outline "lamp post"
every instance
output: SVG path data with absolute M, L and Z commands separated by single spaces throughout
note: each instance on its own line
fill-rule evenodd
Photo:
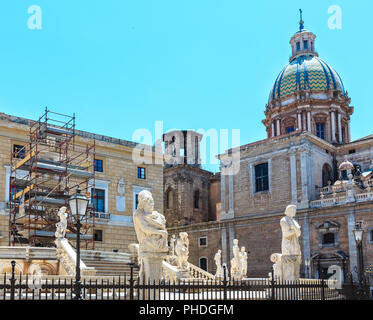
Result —
M 81 293 L 80 270 L 80 229 L 82 225 L 80 221 L 83 216 L 84 218 L 88 204 L 88 200 L 86 196 L 82 194 L 78 186 L 75 194 L 72 195 L 69 199 L 69 204 L 71 213 L 74 217 L 76 221 L 75 226 L 77 230 L 76 249 L 76 268 L 75 291 L 75 299 L 80 301 L 81 297 Z
M 305 259 L 306 273 L 306 277 L 311 278 L 310 271 L 310 259 L 308 258 Z
M 362 241 L 363 239 L 364 231 L 361 226 L 361 221 L 360 221 L 355 224 L 355 229 L 351 231 L 353 231 L 358 251 L 358 280 L 359 282 L 357 292 L 358 296 L 361 298 L 364 293 L 363 290 L 363 276 L 364 272 L 363 251 L 363 245 Z

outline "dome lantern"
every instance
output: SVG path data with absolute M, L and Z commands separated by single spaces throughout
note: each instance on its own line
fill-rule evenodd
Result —
M 304 22 L 302 19 L 302 11 L 300 8 L 300 14 L 301 16 L 299 24 L 300 25 L 298 33 L 297 31 L 290 40 L 290 42 L 292 49 L 292 55 L 289 60 L 290 61 L 302 55 L 310 55 L 319 56 L 315 50 L 315 40 L 316 36 L 311 32 L 305 29 L 304 28 Z

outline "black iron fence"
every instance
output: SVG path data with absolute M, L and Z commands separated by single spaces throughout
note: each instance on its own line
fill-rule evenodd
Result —
M 82 280 L 80 284 L 81 298 L 87 300 L 223 300 L 332 300 L 369 299 L 368 287 L 365 283 L 362 287 L 353 283 L 345 283 L 339 288 L 335 281 L 320 279 L 307 279 L 291 282 L 283 282 L 272 279 L 262 279 L 233 281 L 225 278 L 220 281 L 201 279 L 182 280 L 175 282 L 154 282 L 140 283 L 137 277 L 118 276 L 116 277 L 92 277 Z M 5 274 L 0 281 L 0 300 L 68 300 L 75 299 L 75 279 L 64 277 L 15 275 L 14 264 L 10 275 Z

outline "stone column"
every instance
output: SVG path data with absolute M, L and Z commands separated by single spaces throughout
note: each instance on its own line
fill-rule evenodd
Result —
M 333 109 L 331 112 L 331 122 L 332 138 L 332 142 L 336 142 L 336 132 L 335 117 L 335 113 Z
M 225 197 L 225 175 L 223 174 L 221 174 L 221 217 L 222 219 L 225 215 L 226 210 Z
M 308 208 L 309 206 L 309 199 L 308 186 L 309 182 L 308 161 L 308 150 L 305 148 L 301 150 L 301 157 L 300 155 L 301 161 L 301 174 L 302 192 L 302 196 L 300 206 L 300 208 Z
M 307 130 L 306 117 L 306 112 L 302 112 L 302 125 L 303 131 L 306 131 Z
M 297 185 L 296 166 L 296 155 L 295 150 L 290 149 L 289 151 L 290 155 L 290 169 L 291 185 L 291 189 L 292 199 L 291 203 L 293 204 L 297 204 Z
M 280 123 L 280 119 L 277 119 L 277 136 L 281 135 Z
M 221 239 L 222 257 L 222 263 L 226 263 L 226 265 L 228 260 L 227 257 L 227 230 L 225 226 L 221 228 Z
M 338 112 L 338 129 L 339 139 L 339 143 L 342 143 L 343 142 L 342 137 L 342 129 L 341 112 Z
M 302 130 L 302 123 L 301 116 L 301 112 L 298 111 L 297 115 L 298 123 L 298 130 Z
M 351 142 L 350 129 L 350 120 L 349 118 L 347 122 L 346 135 L 346 141 L 347 143 Z
M 348 236 L 349 250 L 350 270 L 352 274 L 354 282 L 355 280 L 356 282 L 358 278 L 358 274 L 359 273 L 355 272 L 355 266 L 357 271 L 358 270 L 357 251 L 355 238 L 352 230 L 355 229 L 355 216 L 352 210 L 351 211 L 347 217 Z
M 229 179 L 228 184 L 229 182 L 229 213 L 231 217 L 229 218 L 233 218 L 234 216 L 234 192 L 233 187 L 234 189 L 233 182 L 233 174 L 230 174 L 228 178 Z
M 312 132 L 311 125 L 311 112 L 309 111 L 307 111 L 307 130 L 310 132 Z
M 235 233 L 234 226 L 235 225 L 231 224 L 229 226 L 229 239 L 230 253 L 230 257 L 229 262 L 232 259 L 233 255 L 233 241 L 235 238 Z
M 272 122 L 271 124 L 271 128 L 272 134 L 271 132 L 273 138 L 275 135 L 275 129 L 274 122 Z
M 305 274 L 306 278 L 310 278 L 312 273 L 311 271 L 311 267 L 312 265 L 310 259 L 310 239 L 309 224 L 308 213 L 305 213 L 304 216 L 302 226 L 303 246 L 303 261 L 305 268 Z M 307 258 L 310 262 L 310 264 L 309 268 L 307 268 L 305 262 Z

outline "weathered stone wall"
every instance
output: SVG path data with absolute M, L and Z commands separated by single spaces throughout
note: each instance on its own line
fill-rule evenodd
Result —
M 164 170 L 164 188 L 165 194 L 164 196 L 165 202 L 167 198 L 166 194 L 169 190 L 173 190 L 173 208 L 167 209 L 166 203 L 164 204 L 167 223 L 167 226 L 182 225 L 203 222 L 207 222 L 209 215 L 210 181 L 211 172 L 185 165 L 175 166 Z M 199 189 L 199 199 L 198 208 L 194 208 L 194 192 Z
M 269 256 L 273 253 L 281 253 L 281 244 L 282 236 L 280 221 L 284 214 L 282 210 L 267 216 L 265 214 L 255 215 L 245 218 L 238 218 L 228 221 L 203 223 L 169 229 L 170 237 L 173 233 L 177 234 L 182 231 L 188 232 L 190 243 L 190 262 L 198 266 L 199 258 L 208 257 L 208 271 L 214 273 L 215 269 L 214 256 L 218 249 L 222 249 L 222 260 L 226 262 L 229 269 L 232 256 L 231 249 L 231 243 L 234 238 L 239 240 L 239 247 L 245 246 L 248 256 L 248 277 L 266 277 L 271 270 L 272 263 Z M 320 209 L 308 209 L 298 210 L 296 217 L 300 225 L 302 234 L 299 240 L 302 253 L 301 276 L 306 276 L 306 268 L 304 263 L 305 253 L 309 252 L 310 257 L 320 253 L 324 258 L 331 257 L 323 261 L 322 268 L 334 264 L 342 266 L 341 260 L 336 257 L 336 253 L 342 251 L 351 257 L 346 262 L 346 272 L 353 271 L 357 263 L 357 258 L 355 245 L 351 231 L 349 236 L 348 217 L 350 213 L 356 221 L 363 220 L 365 232 L 363 243 L 363 248 L 365 268 L 373 263 L 373 237 L 368 233 L 373 231 L 373 202 L 363 204 L 344 205 Z M 339 226 L 336 244 L 331 246 L 320 245 L 320 233 L 317 227 L 325 221 L 336 222 Z M 308 217 L 309 241 L 309 248 L 305 248 L 304 241 L 307 236 L 304 232 L 304 217 Z M 208 236 L 208 247 L 199 247 L 198 240 L 201 236 Z M 316 276 L 317 260 L 311 260 L 311 268 L 312 276 Z

